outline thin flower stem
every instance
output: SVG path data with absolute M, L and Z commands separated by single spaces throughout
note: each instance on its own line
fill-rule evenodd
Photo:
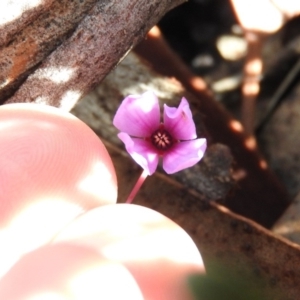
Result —
M 255 117 L 256 101 L 260 88 L 260 79 L 262 72 L 262 62 L 261 53 L 263 41 L 263 37 L 260 35 L 251 31 L 247 31 L 245 34 L 246 41 L 248 42 L 248 51 L 244 67 L 244 78 L 242 86 L 242 93 L 243 95 L 241 111 L 241 118 L 244 128 L 245 132 L 247 136 L 253 136 L 254 130 Z
M 132 203 L 133 200 L 139 190 L 144 182 L 148 175 L 148 173 L 145 169 L 141 174 L 133 189 L 132 190 L 125 203 Z

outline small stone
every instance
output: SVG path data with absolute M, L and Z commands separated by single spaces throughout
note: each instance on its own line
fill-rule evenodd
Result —
M 192 60 L 192 64 L 193 68 L 204 68 L 213 67 L 215 63 L 214 58 L 209 54 L 202 54 L 204 53 L 198 55 Z
M 227 60 L 234 61 L 238 60 L 246 56 L 247 50 L 247 44 L 246 40 L 242 37 L 240 37 L 232 35 L 223 35 L 217 39 L 216 46 L 220 54 L 223 58 Z

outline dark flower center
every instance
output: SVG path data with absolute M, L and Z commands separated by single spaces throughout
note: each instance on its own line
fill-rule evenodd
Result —
M 157 129 L 151 136 L 151 141 L 152 143 L 157 149 L 162 150 L 164 151 L 169 149 L 174 143 L 174 139 L 172 137 L 169 132 L 164 129 Z

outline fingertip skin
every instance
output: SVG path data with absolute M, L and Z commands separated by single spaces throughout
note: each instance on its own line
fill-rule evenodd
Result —
M 71 114 L 50 106 L 26 103 L 0 105 L 0 229 L 7 234 L 0 235 L 0 244 L 8 247 L 5 251 L 9 252 L 9 247 L 16 249 L 15 252 L 29 251 L 43 244 L 53 237 L 64 226 L 81 213 L 97 206 L 116 203 L 117 195 L 117 181 L 115 171 L 110 157 L 105 147 L 97 135 L 83 122 Z M 5 250 L 1 246 L 0 255 Z
M 103 143 L 89 127 L 76 117 L 70 114 L 49 106 L 33 104 L 8 104 L 0 107 L 0 160 L 1 203 L 11 202 L 9 206 L 17 206 L 15 202 L 27 201 L 31 198 L 46 197 L 68 198 L 86 208 L 90 208 L 102 204 L 115 203 L 117 196 L 117 183 L 115 171 L 110 157 Z
M 108 260 L 92 249 L 87 247 L 65 243 L 60 243 L 55 245 L 49 245 L 42 247 L 23 256 L 2 279 L 0 282 L 0 299 L 17 300 L 49 299 L 54 300 L 105 299 L 122 299 L 124 295 L 133 300 L 143 300 L 141 292 L 133 277 L 127 269 L 120 264 Z
M 66 227 L 51 243 L 57 243 L 68 242 L 93 248 L 105 258 L 122 264 L 130 271 L 137 283 L 145 299 L 170 300 L 192 299 L 186 283 L 187 277 L 191 274 L 205 272 L 201 254 L 190 237 L 181 227 L 165 216 L 149 208 L 133 204 L 118 204 L 99 207 L 84 213 Z

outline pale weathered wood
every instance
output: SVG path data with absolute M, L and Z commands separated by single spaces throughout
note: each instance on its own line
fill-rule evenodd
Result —
M 3 59 L 2 78 L 2 97 L 1 102 L 44 102 L 51 105 L 64 107 L 68 109 L 85 93 L 93 86 L 102 80 L 126 53 L 132 47 L 145 36 L 146 32 L 159 21 L 168 10 L 185 1 L 181 0 L 157 0 L 153 1 L 129 0 L 73 1 L 65 0 L 63 1 L 56 1 L 48 12 L 49 16 L 49 21 L 40 20 L 41 24 L 37 21 L 32 24 L 33 27 L 25 27 L 30 33 L 24 33 L 24 41 L 12 41 L 11 44 L 16 43 L 13 49 L 14 57 L 9 57 L 10 44 L 2 50 Z M 18 86 L 29 70 L 42 60 L 43 62 L 26 80 L 19 88 Z M 8 101 L 6 97 L 18 87 L 17 91 Z M 61 45 L 45 59 L 46 55 L 61 43 Z M 47 39 L 43 40 L 43 33 L 50 35 Z M 81 8 L 80 13 L 77 12 L 76 7 Z

